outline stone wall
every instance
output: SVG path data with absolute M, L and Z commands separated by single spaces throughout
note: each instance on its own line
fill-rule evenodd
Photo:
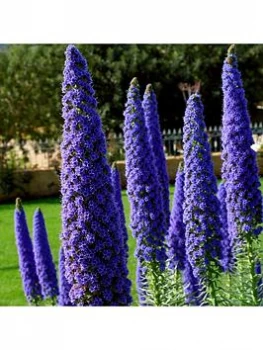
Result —
M 174 184 L 175 179 L 175 175 L 179 164 L 183 159 L 183 156 L 169 156 L 171 157 L 167 157 L 167 166 L 168 170 L 169 180 L 171 184 Z M 222 162 L 220 157 L 221 153 L 217 152 L 219 153 L 214 153 L 212 154 L 212 158 L 214 165 L 214 170 L 215 174 L 219 179 L 221 176 L 221 166 Z M 125 167 L 125 161 L 117 161 L 115 163 L 119 171 L 120 171 L 122 188 L 126 188 Z M 262 154 L 258 153 L 258 164 L 260 172 L 260 175 L 263 176 L 263 152 Z
M 59 176 L 55 170 L 26 170 L 24 171 L 15 172 L 13 180 L 15 189 L 8 194 L 0 193 L 0 202 L 13 200 L 18 197 L 29 199 L 53 196 L 58 196 L 60 192 Z M 179 163 L 184 158 L 181 156 L 175 156 L 173 157 L 168 157 L 167 160 L 168 172 L 171 185 L 174 183 L 176 171 Z M 125 167 L 125 161 L 117 161 L 115 163 L 120 173 L 122 188 L 126 188 Z M 213 153 L 212 157 L 214 164 L 215 175 L 219 178 L 220 174 L 221 164 L 220 153 Z M 263 176 L 263 154 L 258 153 L 258 163 L 261 176 Z
M 22 171 L 18 171 L 13 174 L 13 185 L 14 189 L 7 194 L 0 193 L 0 202 L 8 201 L 13 200 L 18 197 L 29 199 L 47 197 L 59 195 L 59 177 L 55 170 L 26 170 Z

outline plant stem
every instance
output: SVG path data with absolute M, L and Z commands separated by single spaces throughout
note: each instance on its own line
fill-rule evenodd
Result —
M 161 300 L 161 292 L 160 294 L 158 279 L 159 273 L 158 269 L 159 270 L 157 265 L 156 262 L 152 262 L 154 263 L 151 263 L 151 270 L 153 278 L 153 289 L 152 287 L 153 296 L 154 306 L 160 306 L 162 305 Z
M 258 278 L 255 269 L 255 256 L 253 250 L 252 243 L 252 237 L 250 236 L 248 236 L 246 240 L 247 240 L 247 246 L 249 265 L 250 275 L 252 286 L 252 295 L 253 303 L 254 305 L 258 305 Z
M 213 307 L 214 306 L 218 306 L 217 293 L 216 289 L 216 285 L 215 281 L 216 279 L 213 273 L 213 270 L 211 268 L 211 264 L 208 268 L 208 283 L 211 299 Z

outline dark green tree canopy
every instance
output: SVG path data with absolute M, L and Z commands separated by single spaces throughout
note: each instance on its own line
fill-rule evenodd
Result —
M 153 84 L 157 96 L 162 128 L 176 128 L 181 127 L 185 107 L 185 103 L 182 92 L 178 86 L 181 82 L 192 84 L 197 81 L 201 82 L 201 93 L 205 108 L 205 114 L 207 125 L 219 125 L 221 121 L 222 108 L 221 75 L 222 64 L 229 45 L 166 45 L 145 45 L 124 45 L 84 45 L 77 45 L 87 59 L 97 93 L 99 111 L 102 117 L 104 129 L 108 131 L 113 130 L 120 131 L 123 123 L 123 114 L 125 99 L 125 95 L 132 77 L 137 76 L 143 92 L 148 82 Z M 0 140 L 7 142 L 13 138 L 22 141 L 28 138 L 36 139 L 56 138 L 60 136 L 62 124 L 60 99 L 63 63 L 66 45 L 11 45 L 1 47 L 0 56 Z M 256 102 L 263 101 L 263 93 L 261 88 L 263 77 L 263 45 L 237 45 L 236 49 L 239 57 L 239 65 L 242 75 L 249 105 L 249 110 L 253 120 L 257 118 Z

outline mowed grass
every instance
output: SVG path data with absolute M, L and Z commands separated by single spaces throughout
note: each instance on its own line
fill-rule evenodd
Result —
M 0 204 L 0 235 L 1 239 L 0 250 L 0 306 L 17 306 L 28 305 L 23 292 L 21 279 L 18 264 L 18 256 L 15 242 L 14 227 L 14 204 Z M 44 215 L 48 234 L 49 242 L 51 247 L 53 258 L 58 269 L 58 261 L 60 242 L 59 238 L 61 230 L 61 204 L 59 198 L 48 198 L 46 199 L 32 200 L 28 201 L 24 200 L 23 204 L 26 214 L 29 229 L 32 237 L 32 227 L 33 215 L 36 208 L 40 207 Z M 134 258 L 135 244 L 135 239 L 133 238 L 129 229 L 129 202 L 127 196 L 126 191 L 122 191 L 122 196 L 124 207 L 127 227 L 129 232 L 129 259 L 128 266 L 130 275 L 129 276 L 132 281 L 132 286 L 133 306 L 138 304 L 136 292 L 135 280 L 136 270 L 136 259 Z M 171 187 L 171 198 L 175 190 Z
M 18 264 L 18 257 L 15 243 L 13 215 L 14 217 L 14 204 L 0 204 L 0 237 L 1 241 L 0 248 L 0 306 L 19 306 L 28 305 L 23 292 L 21 279 Z M 30 232 L 32 235 L 32 224 L 33 214 L 36 208 L 40 207 L 45 217 L 47 230 L 54 261 L 58 268 L 58 258 L 60 242 L 59 238 L 61 230 L 61 220 L 60 216 L 61 210 L 60 198 L 49 198 L 29 201 L 23 201 L 24 209 L 26 213 Z M 129 272 L 129 276 L 132 282 L 132 287 L 133 305 L 138 305 L 135 282 L 136 268 L 136 259 L 134 258 L 135 240 L 130 233 L 129 224 L 129 202 L 125 191 L 122 191 L 122 196 L 124 207 L 127 227 L 129 231 L 129 260 L 128 264 Z M 172 205 L 174 187 L 170 186 L 170 201 Z M 261 190 L 263 190 L 263 178 L 261 181 Z

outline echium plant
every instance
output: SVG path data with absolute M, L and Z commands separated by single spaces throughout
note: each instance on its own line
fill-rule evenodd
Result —
M 180 163 L 177 170 L 175 182 L 175 188 L 172 211 L 170 217 L 170 224 L 168 232 L 167 241 L 168 246 L 169 268 L 175 271 L 175 273 L 180 275 L 184 287 L 185 303 L 192 305 L 199 305 L 199 289 L 198 280 L 194 277 L 191 265 L 187 259 L 185 245 L 185 225 L 183 221 L 184 186 L 184 176 L 185 178 L 183 163 Z M 177 289 L 177 295 L 179 292 Z
M 112 172 L 111 177 L 112 175 L 112 180 L 114 191 L 114 196 L 115 202 L 117 209 L 117 220 L 119 224 L 119 229 L 121 233 L 122 243 L 122 249 L 124 250 L 122 254 L 125 259 L 125 264 L 127 267 L 128 259 L 128 253 L 129 249 L 128 244 L 128 234 L 125 221 L 125 217 L 123 204 L 121 196 L 121 190 L 120 175 L 118 169 L 113 165 L 111 170 Z
M 55 265 L 52 258 L 52 254 L 50 249 L 46 227 L 44 218 L 41 209 L 37 208 L 34 214 L 33 221 L 33 248 L 36 266 L 37 273 L 41 287 L 42 293 L 45 299 L 50 299 L 55 306 L 56 301 L 58 294 L 58 284 Z
M 65 275 L 71 287 L 69 294 L 72 304 L 81 306 L 126 305 L 131 304 L 130 287 L 131 282 L 127 279 L 127 268 L 124 264 L 121 233 L 118 229 L 117 216 L 117 209 L 114 203 L 114 195 L 111 177 L 111 170 L 106 158 L 106 145 L 105 136 L 102 130 L 101 121 L 96 109 L 97 105 L 92 86 L 92 81 L 86 61 L 76 47 L 69 45 L 66 50 L 66 58 L 64 72 L 64 80 L 62 85 L 63 97 L 63 115 L 64 120 L 63 137 L 61 148 L 62 158 L 61 181 L 62 205 L 62 221 L 63 225 L 62 242 L 65 255 Z
M 34 305 L 38 305 L 43 297 L 41 292 L 41 288 L 37 274 L 34 256 L 32 243 L 29 232 L 26 220 L 26 216 L 23 208 L 21 200 L 17 197 L 16 203 L 16 207 L 14 215 L 16 244 L 18 252 L 19 260 L 19 266 L 23 284 L 24 292 L 28 302 Z
M 228 228 L 227 212 L 226 203 L 226 191 L 225 186 L 223 182 L 222 181 L 218 187 L 218 194 L 217 194 L 220 204 L 220 212 L 219 210 L 220 215 L 222 238 L 222 248 L 221 267 L 222 265 L 224 271 L 232 271 L 234 262 L 233 259 L 234 259 L 231 248 L 231 241 Z
M 163 143 L 157 107 L 157 103 L 156 96 L 153 89 L 151 84 L 148 84 L 145 91 L 142 104 L 144 111 L 146 127 L 147 127 L 150 145 L 152 150 L 153 158 L 157 173 L 158 181 L 160 185 L 160 188 L 162 204 L 165 220 L 166 228 L 167 230 L 169 226 L 169 217 L 170 213 L 169 204 L 169 180 L 165 156 L 163 148 Z
M 124 274 L 125 278 L 127 277 L 129 272 L 128 269 L 128 257 L 129 253 L 128 240 L 128 234 L 125 221 L 125 217 L 123 204 L 121 196 L 121 188 L 120 177 L 118 169 L 113 166 L 111 170 L 112 183 L 113 185 L 115 205 L 117 210 L 117 214 L 116 218 L 118 226 L 118 232 L 120 233 L 121 243 L 121 252 L 120 254 L 124 260 L 123 267 L 124 265 Z M 130 294 L 131 284 L 129 280 L 125 279 L 125 280 L 127 293 Z
M 239 274 L 239 284 L 238 288 L 241 293 L 241 305 L 258 305 L 261 301 L 258 294 L 258 284 L 260 277 L 256 270 L 256 266 L 259 260 L 259 235 L 262 230 L 261 217 L 262 209 L 261 194 L 259 189 L 260 184 L 256 159 L 256 152 L 250 147 L 253 143 L 252 133 L 250 127 L 250 120 L 241 75 L 238 69 L 237 57 L 233 52 L 233 46 L 231 46 L 224 62 L 222 76 L 223 102 L 223 116 L 222 139 L 223 148 L 222 155 L 223 164 L 222 167 L 222 175 L 226 191 L 227 215 L 228 226 L 231 242 L 231 247 L 236 260 L 236 271 L 235 275 Z
M 167 240 L 168 244 L 168 254 L 170 261 L 169 266 L 172 270 L 177 267 L 180 271 L 183 271 L 185 266 L 186 253 L 185 248 L 185 225 L 183 221 L 183 214 L 184 192 L 184 174 L 183 163 L 180 163 L 177 170 L 175 182 L 175 187 L 173 203 L 170 219 L 170 223 Z
M 58 305 L 61 306 L 73 306 L 70 300 L 69 294 L 71 287 L 71 286 L 68 282 L 65 276 L 65 257 L 63 249 L 63 247 L 60 247 L 59 256 L 59 290 Z
M 162 301 L 162 273 L 165 269 L 166 257 L 165 240 L 166 228 L 161 202 L 158 179 L 154 163 L 145 123 L 144 113 L 141 102 L 138 82 L 135 77 L 131 82 L 127 96 L 126 108 L 124 114 L 125 118 L 124 127 L 124 142 L 126 158 L 126 167 L 127 189 L 129 199 L 131 206 L 131 228 L 133 236 L 136 237 L 137 245 L 135 254 L 138 260 L 139 268 L 136 270 L 143 274 L 136 278 L 140 280 L 139 285 L 144 285 L 147 289 L 147 303 L 151 303 L 155 305 L 161 305 Z M 145 296 L 146 290 L 138 290 L 138 294 Z
M 184 149 L 184 168 L 185 174 L 184 193 L 185 194 L 183 220 L 185 225 L 186 245 L 186 254 L 194 275 L 198 282 L 200 299 L 204 303 L 210 303 L 217 306 L 220 301 L 218 299 L 217 278 L 221 256 L 221 233 L 219 215 L 219 202 L 216 195 L 217 191 L 217 186 L 216 179 L 214 174 L 207 134 L 205 132 L 205 125 L 203 113 L 203 107 L 200 95 L 197 92 L 188 98 L 184 119 L 183 139 Z

